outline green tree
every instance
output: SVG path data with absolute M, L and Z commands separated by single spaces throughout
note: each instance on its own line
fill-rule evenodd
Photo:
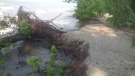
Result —
M 128 27 L 135 28 L 135 15 L 133 9 L 131 8 L 132 2 L 131 0 L 108 0 L 110 1 L 106 0 L 105 0 L 106 4 L 107 12 L 113 16 L 114 17 L 112 17 L 107 20 L 111 23 L 112 23 L 116 26 L 120 28 L 123 27 Z
M 109 22 L 116 26 L 120 28 L 123 27 L 128 27 L 135 28 L 135 0 L 75 0 L 77 4 L 77 9 L 75 10 L 75 14 L 80 18 L 78 19 L 85 20 L 91 18 L 89 17 L 93 17 L 95 16 L 95 12 L 101 14 L 99 13 L 103 13 L 105 12 L 110 14 L 111 15 L 113 16 L 107 20 L 109 21 Z M 71 2 L 74 0 L 67 0 L 65 1 Z
M 76 2 L 77 4 L 76 11 L 75 9 L 75 14 L 79 19 L 84 20 L 88 19 L 92 17 L 96 17 L 97 14 L 100 14 L 104 12 L 105 10 L 104 11 L 105 5 L 105 4 L 104 0 L 66 0 L 66 2 Z

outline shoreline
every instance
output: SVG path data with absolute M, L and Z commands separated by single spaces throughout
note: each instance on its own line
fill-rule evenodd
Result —
M 90 24 L 83 27 L 80 30 L 76 31 L 72 31 L 68 32 L 65 34 L 63 34 L 69 37 L 69 38 L 74 39 L 83 40 L 89 43 L 90 45 L 89 51 L 90 59 L 89 58 L 87 62 L 86 60 L 86 63 L 90 62 L 89 66 L 88 64 L 87 76 L 130 76 L 135 75 L 135 66 L 134 68 L 135 62 L 135 52 L 135 48 L 132 48 L 131 45 L 131 37 L 127 36 L 124 32 L 119 29 L 117 29 L 110 27 L 106 26 L 106 24 L 102 23 L 104 24 Z

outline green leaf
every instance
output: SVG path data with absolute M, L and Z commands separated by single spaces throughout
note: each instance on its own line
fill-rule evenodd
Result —
M 31 56 L 33 57 L 28 57 L 27 59 L 27 63 L 32 66 L 32 67 L 34 70 L 39 66 L 38 63 L 42 61 L 41 57 L 39 56 Z
M 19 74 L 15 74 L 15 76 L 19 76 Z
M 51 50 L 51 52 L 55 52 L 56 48 L 55 45 L 52 45 Z
M 4 62 L 0 57 L 0 65 L 4 64 Z
M 50 66 L 54 66 L 54 60 L 50 60 L 45 63 Z
M 134 47 L 135 45 L 135 36 L 132 40 L 132 47 Z
M 9 73 L 5 73 L 4 76 L 13 76 Z
M 21 20 L 23 21 L 19 22 L 18 27 L 19 25 L 20 31 L 21 33 L 26 36 L 29 37 L 31 33 L 30 25 L 29 24 L 26 20 Z
M 51 53 L 50 56 L 53 61 L 57 56 L 57 54 L 55 53 Z

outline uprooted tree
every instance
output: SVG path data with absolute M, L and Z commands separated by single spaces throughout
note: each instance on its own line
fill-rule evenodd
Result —
M 8 36 L 0 39 L 0 47 L 4 47 L 5 46 L 4 44 L 11 42 L 16 42 L 20 40 L 42 40 L 42 41 L 46 39 L 49 41 L 51 45 L 56 45 L 56 46 L 59 51 L 64 53 L 67 57 L 71 58 L 71 60 L 69 62 L 67 69 L 72 71 L 68 72 L 70 76 L 85 76 L 86 66 L 84 63 L 84 60 L 88 57 L 89 53 L 88 55 L 89 44 L 85 41 L 73 40 L 70 39 L 62 33 L 66 33 L 61 31 L 53 25 L 53 22 L 52 22 L 55 18 L 51 20 L 46 21 L 42 20 L 32 13 L 31 12 L 27 12 L 23 10 L 23 6 L 22 5 L 19 9 L 17 14 L 18 18 L 16 23 L 18 24 L 19 28 L 19 33 L 18 33 L 14 35 Z

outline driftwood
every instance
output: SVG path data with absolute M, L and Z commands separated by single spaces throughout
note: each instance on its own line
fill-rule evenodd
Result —
M 85 64 L 83 64 L 85 59 L 87 58 L 89 54 L 88 55 L 89 44 L 84 41 L 77 40 L 73 40 L 67 39 L 69 38 L 63 35 L 64 32 L 61 31 L 53 25 L 51 24 L 52 22 L 55 18 L 49 21 L 46 21 L 42 20 L 35 15 L 33 13 L 24 11 L 22 5 L 19 9 L 17 14 L 18 18 L 18 22 L 22 21 L 23 20 L 27 20 L 30 25 L 32 32 L 30 40 L 37 39 L 49 39 L 51 42 L 52 40 L 51 44 L 56 45 L 58 50 L 64 52 L 66 56 L 71 58 L 71 60 L 69 64 L 67 69 L 71 70 L 72 68 L 72 72 L 66 72 L 71 76 L 85 76 L 85 73 L 86 69 L 87 69 Z M 20 39 L 25 39 L 25 37 L 19 36 L 18 38 L 14 38 L 15 36 L 8 38 L 7 36 L 7 39 L 11 39 L 10 43 L 11 42 L 12 42 L 16 41 Z M 5 42 L 4 41 L 4 37 L 1 41 L 0 39 L 0 44 L 1 42 L 3 43 L 7 43 Z

